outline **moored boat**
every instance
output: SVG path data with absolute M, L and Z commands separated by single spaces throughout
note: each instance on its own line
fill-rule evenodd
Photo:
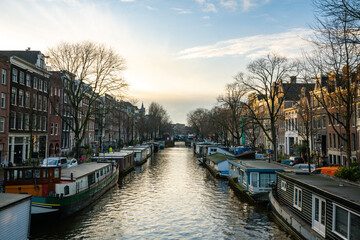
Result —
M 32 195 L 32 204 L 31 208 L 32 220 L 36 220 L 47 219 L 47 216 L 52 215 L 59 217 L 64 217 L 72 214 L 84 208 L 93 202 L 118 182 L 119 171 L 115 164 L 109 163 L 99 163 L 93 162 L 91 163 L 85 163 L 71 168 L 61 169 L 61 167 L 20 167 L 6 168 L 4 181 L 5 187 L 5 193 L 17 193 L 22 194 L 24 193 Z

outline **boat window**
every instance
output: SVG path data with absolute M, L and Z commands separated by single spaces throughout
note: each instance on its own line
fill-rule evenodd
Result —
M 19 170 L 19 172 L 18 176 L 19 174 L 18 178 L 21 179 L 22 179 L 22 170 Z
M 25 178 L 28 179 L 32 178 L 32 170 L 25 170 Z
M 67 184 L 64 188 L 64 195 L 68 195 L 69 193 L 69 187 Z
M 48 178 L 48 170 L 47 169 L 43 169 L 43 177 L 44 179 Z
M 34 178 L 40 178 L 40 170 L 38 169 L 37 168 L 34 172 Z
M 91 173 L 93 174 L 88 175 L 88 184 L 89 186 L 95 183 L 95 173 Z
M 59 169 L 57 168 L 55 168 L 54 174 L 54 178 L 59 178 Z
M 7 171 L 7 181 L 11 180 L 10 179 L 10 171 Z
M 103 169 L 101 169 L 100 174 L 102 177 L 103 175 Z
M 99 177 L 99 172 L 96 173 L 97 177 L 98 179 Z
M 18 170 L 14 170 L 13 173 L 13 179 L 16 180 L 17 180 L 18 176 Z

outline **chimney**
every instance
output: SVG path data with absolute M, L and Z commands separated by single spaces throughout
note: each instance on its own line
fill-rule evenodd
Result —
M 290 83 L 296 83 L 296 76 L 291 76 L 290 79 Z

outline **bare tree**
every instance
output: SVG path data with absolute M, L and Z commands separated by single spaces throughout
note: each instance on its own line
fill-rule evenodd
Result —
M 121 91 L 128 86 L 125 80 L 121 77 L 121 73 L 125 70 L 125 60 L 113 50 L 103 45 L 91 42 L 72 43 L 62 42 L 56 46 L 48 49 L 47 54 L 49 57 L 49 62 L 53 70 L 69 72 L 71 77 L 64 84 L 64 96 L 70 104 L 71 108 L 69 112 L 73 120 L 73 123 L 63 116 L 60 109 L 56 112 L 69 127 L 73 132 L 75 136 L 76 146 L 76 158 L 81 157 L 80 148 L 89 120 L 93 117 L 96 110 L 95 105 L 96 100 L 106 93 L 120 95 Z
M 223 120 L 224 125 L 228 131 L 231 135 L 233 140 L 233 144 L 235 144 L 235 140 L 238 146 L 241 145 L 241 140 L 243 133 L 242 129 L 243 119 L 242 117 L 244 108 L 243 106 L 242 100 L 247 93 L 248 93 L 246 88 L 236 82 L 235 83 L 229 84 L 226 87 L 225 93 L 217 98 L 217 101 L 227 110 L 227 114 L 225 114 Z
M 203 139 L 208 137 L 212 134 L 211 133 L 209 118 L 209 110 L 207 109 L 201 108 L 197 108 L 197 109 L 187 114 L 187 122 L 188 126 L 190 126 L 192 130 L 196 134 L 198 138 Z
M 236 81 L 250 92 L 256 93 L 254 94 L 261 99 L 265 108 L 265 115 L 260 117 L 257 113 L 257 109 L 254 109 L 251 102 L 247 102 L 245 105 L 251 113 L 254 119 L 268 139 L 272 143 L 273 155 L 273 159 L 277 161 L 277 123 L 280 116 L 281 118 L 280 111 L 288 90 L 281 87 L 282 81 L 284 79 L 288 79 L 292 76 L 296 76 L 298 74 L 300 66 L 298 61 L 291 61 L 284 57 L 274 54 L 268 54 L 267 56 L 253 61 L 247 66 L 248 76 L 246 77 L 243 73 L 239 73 L 235 78 Z
M 149 118 L 148 120 L 150 128 L 150 133 L 152 138 L 154 138 L 162 136 L 165 132 L 169 132 L 170 130 L 169 125 L 171 122 L 170 118 L 166 110 L 159 104 L 155 102 L 152 102 L 149 107 Z
M 313 95 L 315 103 L 319 103 L 326 113 L 330 124 L 338 137 L 342 142 L 340 152 L 344 144 L 346 155 L 346 165 L 349 167 L 352 155 L 352 145 L 357 148 L 356 143 L 352 143 L 352 139 L 351 132 L 354 131 L 352 124 L 356 107 L 355 100 L 357 95 L 358 83 L 359 78 L 358 73 L 360 61 L 360 46 L 359 35 L 360 19 L 357 12 L 352 10 L 359 10 L 359 5 L 358 1 L 346 0 L 313 0 L 318 14 L 317 23 L 314 27 L 315 32 L 313 40 L 314 47 L 314 51 L 306 56 L 309 67 L 314 76 L 318 76 L 316 90 Z M 342 127 L 346 133 L 341 132 Z

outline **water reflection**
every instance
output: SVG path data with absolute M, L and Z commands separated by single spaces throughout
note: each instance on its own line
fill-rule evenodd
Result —
M 192 151 L 180 143 L 174 147 L 160 152 L 143 165 L 120 181 L 118 186 L 113 188 L 94 204 L 76 215 L 45 228 L 33 228 L 31 236 L 35 239 L 240 239 L 288 239 L 288 235 L 279 229 L 275 223 L 271 221 L 265 210 L 240 201 L 233 193 L 225 181 L 214 179 L 205 169 L 198 165 Z

